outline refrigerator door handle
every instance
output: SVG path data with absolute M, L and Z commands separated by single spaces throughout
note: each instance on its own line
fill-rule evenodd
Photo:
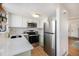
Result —
M 56 33 L 45 32 L 43 33 L 48 34 L 54 34 Z

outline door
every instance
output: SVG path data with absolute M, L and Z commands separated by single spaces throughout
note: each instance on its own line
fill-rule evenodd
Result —
M 45 34 L 44 46 L 44 49 L 47 54 L 51 56 L 54 56 L 55 54 L 55 37 L 54 39 L 55 35 L 54 34 L 46 33 Z
M 56 20 L 54 19 L 52 20 L 48 20 L 48 21 L 44 23 L 44 32 L 55 33 L 56 27 Z

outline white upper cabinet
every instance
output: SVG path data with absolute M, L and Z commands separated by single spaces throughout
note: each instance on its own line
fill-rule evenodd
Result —
M 22 19 L 22 27 L 27 27 L 27 21 L 28 19 L 27 18 L 23 16 Z
M 15 14 L 10 14 L 9 17 L 9 27 L 29 27 L 27 26 L 29 22 L 30 23 L 33 23 L 31 22 L 36 23 L 37 23 L 37 28 L 43 28 L 42 20 L 38 19 L 33 19 L 35 18 L 31 19 L 24 16 L 20 16 Z
M 22 16 L 14 15 L 16 14 L 11 14 L 9 21 L 9 27 L 22 27 Z

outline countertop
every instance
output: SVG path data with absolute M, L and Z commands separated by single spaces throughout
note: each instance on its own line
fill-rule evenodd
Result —
M 26 52 L 26 51 L 31 51 L 33 48 L 32 45 L 28 42 L 28 40 L 24 37 L 24 35 L 22 35 L 22 38 L 15 38 L 15 39 L 10 39 L 9 37 L 6 43 L 2 46 L 2 48 L 0 48 L 0 54 L 4 56 L 13 56 L 13 55 L 20 54 L 20 53 Z M 0 46 L 1 47 L 1 46 Z

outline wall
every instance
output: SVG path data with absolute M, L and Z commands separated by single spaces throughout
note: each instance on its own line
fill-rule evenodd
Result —
M 73 19 L 69 20 L 69 37 L 74 37 L 79 38 L 79 19 Z
M 56 11 L 56 15 L 57 25 L 57 55 L 59 56 L 66 55 L 68 51 L 68 15 L 66 10 L 61 6 L 59 6 Z

